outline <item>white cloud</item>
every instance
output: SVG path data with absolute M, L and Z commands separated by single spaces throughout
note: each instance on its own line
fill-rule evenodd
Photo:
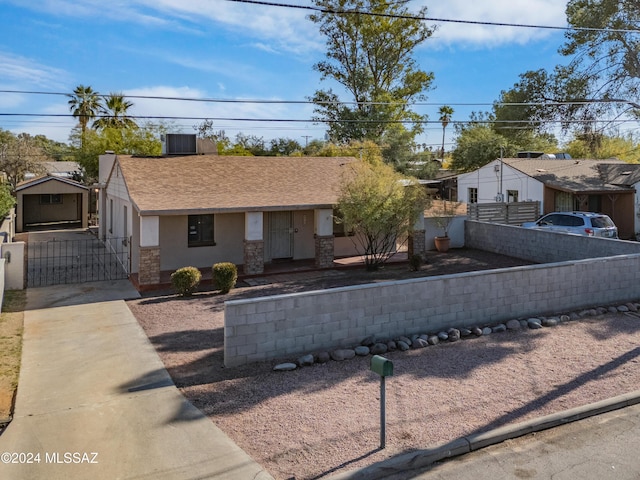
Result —
M 59 16 L 84 17 L 107 19 L 112 21 L 137 23 L 145 26 L 179 30 L 199 34 L 206 29 L 222 27 L 243 38 L 254 38 L 257 46 L 275 51 L 301 54 L 321 48 L 323 44 L 315 29 L 310 29 L 306 16 L 311 12 L 302 9 L 205 0 L 113 0 L 106 3 L 102 0 L 45 0 L 41 2 L 24 2 L 20 0 L 4 0 L 18 6 Z
M 267 6 L 229 2 L 212 2 L 208 0 L 192 0 L 188 2 L 181 0 L 138 0 L 138 3 L 148 8 L 158 9 L 173 17 L 184 19 L 194 23 L 214 22 L 245 38 L 255 38 L 261 40 L 254 45 L 261 49 L 272 51 L 283 51 L 297 54 L 301 54 L 322 48 L 322 42 L 315 28 L 309 28 L 310 24 L 306 17 L 311 12 L 303 9 Z
M 209 0 L 116 0 L 106 3 L 101 0 L 49 0 L 24 4 L 21 0 L 8 0 L 20 6 L 38 10 L 45 10 L 54 15 L 106 18 L 121 22 L 134 22 L 145 26 L 188 31 L 199 34 L 210 28 L 222 28 L 241 38 L 253 39 L 252 45 L 256 48 L 272 52 L 285 52 L 298 55 L 324 50 L 324 42 L 317 30 L 307 18 L 312 11 L 305 9 Z M 446 2 L 433 2 L 429 0 L 421 0 L 409 3 L 410 10 L 416 13 L 421 4 L 429 7 L 428 16 L 432 18 L 538 25 L 566 26 L 565 8 L 567 2 L 559 0 L 494 0 L 490 1 L 450 0 Z M 512 27 L 490 26 L 441 22 L 433 40 L 448 44 L 461 43 L 467 46 L 488 47 L 510 43 L 524 44 L 549 35 L 551 30 Z M 311 1 L 297 1 L 294 5 L 310 5 Z
M 57 68 L 41 64 L 29 58 L 0 51 L 0 76 L 6 84 L 10 83 L 21 86 L 19 89 L 23 90 L 27 87 L 43 87 L 56 89 L 61 88 L 68 76 L 66 72 Z
M 566 2 L 557 0 L 496 0 L 488 1 L 450 0 L 429 5 L 428 16 L 434 18 L 516 24 L 562 27 L 567 25 L 565 13 Z M 524 44 L 550 35 L 554 30 L 455 23 L 441 22 L 434 37 L 448 44 L 459 43 L 481 47 L 487 47 L 511 43 Z

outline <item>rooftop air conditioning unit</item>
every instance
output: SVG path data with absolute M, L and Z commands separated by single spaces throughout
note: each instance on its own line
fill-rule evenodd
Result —
M 193 155 L 197 154 L 197 145 L 196 134 L 166 134 L 161 137 L 162 145 L 162 155 Z

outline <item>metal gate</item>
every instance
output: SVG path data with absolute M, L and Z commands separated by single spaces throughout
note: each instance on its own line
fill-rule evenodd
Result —
M 128 278 L 130 261 L 129 248 L 130 241 L 126 238 L 110 238 L 106 242 L 92 236 L 78 240 L 56 239 L 45 241 L 27 242 L 26 268 L 27 272 L 27 287 L 36 287 L 63 284 L 121 279 Z

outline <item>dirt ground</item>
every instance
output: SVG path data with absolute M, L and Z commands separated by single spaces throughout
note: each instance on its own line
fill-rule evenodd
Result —
M 394 362 L 394 376 L 387 379 L 387 449 L 379 450 L 379 378 L 370 372 L 368 357 L 307 367 L 291 372 L 272 372 L 275 361 L 228 369 L 223 367 L 223 302 L 227 300 L 424 275 L 434 275 L 523 264 L 518 260 L 463 249 L 446 255 L 434 254 L 420 272 L 409 272 L 406 265 L 391 266 L 373 274 L 360 270 L 320 272 L 264 278 L 265 285 L 239 288 L 224 296 L 204 291 L 189 298 L 155 294 L 127 303 L 150 339 L 177 385 L 186 397 L 278 480 L 322 478 L 331 474 L 380 462 L 413 450 L 431 448 L 466 435 L 597 401 L 637 389 L 640 381 L 640 317 L 633 314 L 609 314 L 566 323 L 554 328 L 498 333 L 483 337 L 385 355 Z
M 5 295 L 2 314 L 0 316 L 0 428 L 11 417 L 14 398 L 18 382 L 21 357 L 22 335 L 23 330 L 25 293 L 16 291 L 7 291 Z

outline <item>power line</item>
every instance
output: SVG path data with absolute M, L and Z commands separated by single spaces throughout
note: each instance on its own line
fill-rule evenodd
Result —
M 213 98 L 180 97 L 170 96 L 133 95 L 122 94 L 123 98 L 180 101 L 210 103 L 255 104 L 305 104 L 309 105 L 318 104 L 331 105 L 335 104 L 346 105 L 359 105 L 384 106 L 405 105 L 401 102 L 377 102 L 369 101 L 357 102 L 353 101 L 325 102 L 317 102 L 309 100 L 284 100 L 262 99 L 235 99 Z M 503 106 L 554 106 L 587 105 L 594 103 L 619 104 L 630 104 L 636 108 L 640 108 L 638 104 L 622 99 L 577 99 L 575 100 L 535 102 L 443 102 L 408 102 L 409 106 L 446 106 L 462 107 Z M 32 95 L 46 95 L 72 97 L 72 93 L 46 91 L 12 90 L 0 89 L 0 93 Z M 98 94 L 99 97 L 106 98 L 110 95 Z
M 615 33 L 640 33 L 639 29 L 609 29 L 585 27 L 566 27 L 546 25 L 527 24 L 499 22 L 480 21 L 426 17 L 415 15 L 408 15 L 381 13 L 353 10 L 347 10 L 331 9 L 319 7 L 287 4 L 257 0 L 226 0 L 231 2 L 298 9 L 320 12 L 321 13 L 345 15 L 363 15 L 390 18 L 436 22 L 488 26 L 509 27 L 543 29 L 565 31 L 604 32 Z
M 133 120 L 181 120 L 241 122 L 291 123 L 312 123 L 316 124 L 339 123 L 366 124 L 427 124 L 441 125 L 441 120 L 368 120 L 364 119 L 358 120 L 306 119 L 284 118 L 255 118 L 233 117 L 207 117 L 184 116 L 140 115 L 126 115 Z M 526 120 L 496 120 L 486 119 L 476 120 L 450 120 L 449 125 L 484 124 L 500 125 L 505 124 L 521 124 L 526 123 L 531 126 L 556 123 L 589 124 L 593 124 L 593 120 L 586 119 Z M 73 118 L 73 114 L 16 113 L 0 112 L 0 117 L 7 117 L 11 118 L 19 117 Z M 618 124 L 625 123 L 637 123 L 637 119 L 617 119 L 611 120 L 601 119 L 596 122 L 609 122 Z M 111 115 L 97 115 L 91 118 L 111 118 Z

